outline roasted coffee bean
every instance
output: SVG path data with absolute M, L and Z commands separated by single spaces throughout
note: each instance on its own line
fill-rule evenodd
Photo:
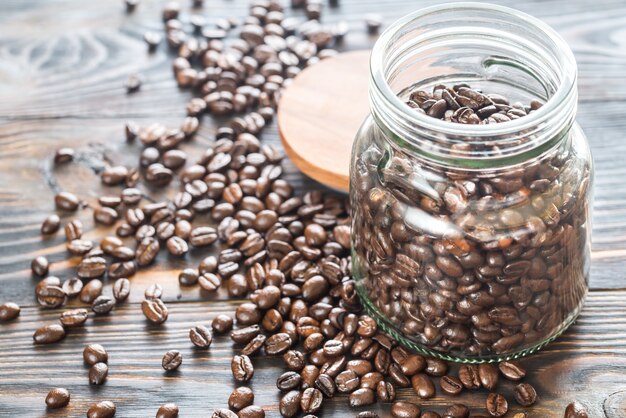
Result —
M 37 293 L 37 299 L 40 305 L 49 308 L 56 308 L 65 304 L 67 298 L 65 293 L 60 286 L 49 285 L 45 285 L 40 288 L 38 286 Z
M 159 242 L 153 237 L 144 237 L 141 241 L 137 248 L 135 253 L 137 264 L 142 267 L 149 265 L 156 257 L 160 249 Z
M 119 217 L 118 213 L 113 208 L 107 207 L 99 207 L 94 210 L 93 217 L 95 222 L 103 225 L 110 226 L 116 222 Z
M 323 373 L 322 372 L 314 382 L 315 387 L 326 397 L 330 398 L 334 396 L 335 391 L 336 387 L 332 377 L 327 374 Z
M 297 371 L 302 370 L 306 363 L 306 360 L 304 355 L 302 352 L 294 350 L 289 350 L 283 355 L 283 359 L 288 368 L 291 370 Z
M 156 418 L 177 418 L 179 415 L 179 409 L 177 405 L 173 403 L 168 403 L 161 405 L 158 410 L 156 416 Z
M 413 403 L 405 401 L 397 401 L 392 404 L 391 413 L 392 417 L 397 418 L 419 418 L 421 413 L 419 406 Z
M 100 277 L 106 272 L 106 260 L 102 257 L 89 257 L 83 259 L 80 263 L 77 268 L 77 275 L 81 278 L 85 278 L 90 279 Z
M 490 391 L 494 390 L 498 383 L 498 377 L 499 379 L 498 370 L 493 364 L 485 363 L 478 366 L 478 372 L 479 378 L 481 383 L 484 388 Z
M 514 391 L 514 395 L 517 403 L 524 407 L 528 407 L 534 404 L 537 400 L 537 394 L 533 386 L 527 383 L 520 383 L 515 387 Z
M 589 418 L 589 414 L 585 406 L 580 403 L 576 401 L 569 404 L 565 409 L 564 418 Z
M 277 388 L 282 391 L 289 391 L 298 388 L 300 385 L 302 380 L 300 374 L 293 371 L 283 373 L 277 380 L 276 383 Z
M 165 304 L 159 299 L 150 299 L 142 301 L 142 311 L 145 317 L 151 322 L 155 324 L 161 324 L 167 320 L 168 316 L 168 310 Z
M 108 367 L 106 363 L 100 362 L 92 365 L 89 370 L 89 383 L 93 385 L 99 385 L 103 384 L 106 380 L 108 376 Z
M 279 411 L 282 416 L 286 418 L 291 418 L 298 414 L 300 410 L 300 402 L 302 397 L 302 393 L 297 390 L 287 392 L 280 400 L 279 405 Z
M 450 395 L 457 395 L 461 393 L 464 387 L 462 383 L 458 378 L 454 376 L 449 376 L 447 375 L 440 378 L 440 386 L 443 392 Z
M 373 390 L 368 388 L 360 388 L 351 393 L 349 397 L 349 403 L 350 407 L 358 407 L 370 405 L 375 402 L 375 394 Z
M 302 394 L 300 402 L 301 409 L 303 413 L 315 413 L 321 408 L 323 400 L 323 394 L 319 389 L 315 388 L 306 388 Z
M 411 379 L 411 383 L 413 388 L 415 392 L 419 397 L 423 399 L 427 399 L 431 398 L 435 396 L 435 387 L 431 379 L 426 374 L 420 373 L 415 375 Z
M 199 274 L 198 270 L 191 268 L 186 268 L 179 274 L 178 279 L 180 284 L 184 286 L 193 286 L 198 282 Z
M 54 163 L 57 164 L 64 164 L 70 162 L 74 159 L 75 151 L 71 148 L 66 148 L 61 148 L 56 150 L 54 158 Z
M 441 418 L 441 417 L 437 412 L 431 411 L 424 411 L 420 417 L 421 418 Z M 476 416 L 476 418 L 481 418 L 480 416 Z
M 83 233 L 83 225 L 80 220 L 74 219 L 67 223 L 64 228 L 66 239 L 69 242 L 81 238 Z
M 319 370 L 314 364 L 309 364 L 304 367 L 300 373 L 302 380 L 302 387 L 303 389 L 314 386 L 314 381 L 318 378 L 319 374 Z
M 475 389 L 480 388 L 481 384 L 481 380 L 479 376 L 479 370 L 478 366 L 474 365 L 461 365 L 459 369 L 458 375 L 460 380 L 465 388 L 470 389 Z
M 378 383 L 376 390 L 376 397 L 379 402 L 386 402 L 386 403 L 394 401 L 396 396 L 395 388 L 391 382 L 382 381 Z
M 217 290 L 221 285 L 222 281 L 219 275 L 211 273 L 205 273 L 200 275 L 198 279 L 198 283 L 202 289 L 212 292 Z M 249 304 L 252 305 L 254 304 Z
M 19 316 L 21 310 L 20 306 L 11 302 L 0 305 L 0 321 L 9 321 L 14 319 Z
M 335 379 L 336 386 L 338 391 L 342 393 L 349 393 L 355 390 L 359 387 L 360 383 L 360 379 L 358 375 L 352 370 L 345 370 L 337 375 Z
M 208 328 L 201 325 L 199 325 L 190 329 L 189 333 L 189 337 L 191 341 L 196 347 L 203 348 L 209 348 L 211 344 L 213 339 L 211 331 Z
M 98 279 L 92 279 L 84 285 L 80 293 L 80 299 L 82 303 L 91 304 L 98 297 L 99 297 L 102 291 L 103 287 L 103 283 Z
M 257 325 L 252 325 L 247 327 L 238 329 L 231 332 L 230 336 L 233 341 L 237 343 L 247 344 L 249 342 L 258 335 L 260 334 L 260 327 Z
M 73 194 L 68 192 L 59 192 L 55 197 L 55 202 L 56 208 L 60 210 L 71 211 L 76 211 L 79 206 L 79 201 L 77 197 Z
M 216 409 L 211 416 L 211 418 L 238 418 L 238 415 L 232 411 L 228 409 Z
M 83 351 L 83 360 L 87 365 L 92 366 L 98 363 L 108 363 L 108 354 L 102 345 L 98 344 L 91 344 L 87 345 Z
M 125 301 L 128 297 L 130 293 L 130 281 L 126 278 L 120 278 L 115 281 L 113 286 L 112 291 L 114 297 L 117 302 L 121 302 Z
M 176 256 L 183 256 L 188 252 L 189 248 L 187 242 L 183 239 L 177 236 L 172 236 L 166 241 L 166 246 L 170 254 Z
M 44 276 L 48 274 L 49 268 L 49 263 L 46 257 L 42 256 L 39 256 L 32 260 L 31 265 L 31 269 L 33 273 L 34 274 L 38 276 Z
M 454 404 L 447 407 L 443 414 L 443 418 L 468 418 L 470 413 L 469 409 L 466 405 L 460 404 Z
M 60 321 L 64 328 L 70 328 L 79 326 L 83 325 L 86 321 L 88 317 L 88 313 L 86 309 L 78 308 L 79 309 L 74 309 L 63 312 L 60 317 Z
M 70 394 L 68 390 L 64 388 L 54 388 L 48 392 L 45 401 L 47 408 L 52 409 L 58 409 L 63 408 L 69 404 L 70 400 Z
M 94 245 L 92 241 L 77 239 L 67 243 L 66 247 L 69 252 L 73 255 L 84 255 L 91 251 Z
M 71 278 L 64 281 L 62 285 L 62 288 L 68 298 L 73 298 L 79 295 L 83 287 L 83 283 L 80 279 L 76 278 Z
M 224 314 L 220 314 L 214 318 L 211 325 L 214 332 L 222 334 L 231 330 L 233 325 L 233 319 L 229 316 Z
M 526 370 L 517 362 L 511 361 L 506 361 L 498 364 L 499 369 L 503 376 L 509 380 L 518 381 L 524 378 L 526 374 Z
M 50 344 L 58 342 L 64 338 L 66 334 L 64 328 L 59 324 L 51 324 L 40 327 L 36 330 L 33 337 L 35 344 Z
M 240 418 L 264 418 L 265 416 L 265 412 L 262 407 L 253 405 L 250 405 L 240 410 L 237 415 Z
M 254 368 L 251 361 L 248 356 L 244 355 L 235 355 L 231 362 L 231 369 L 234 379 L 238 382 L 247 382 L 253 377 L 254 373 Z
M 114 307 L 115 303 L 114 299 L 107 296 L 98 296 L 92 303 L 91 310 L 97 315 L 104 315 L 110 313 Z
M 506 399 L 500 394 L 490 393 L 486 400 L 486 409 L 489 415 L 495 417 L 501 417 L 505 415 L 508 411 L 508 403 Z
M 182 363 L 183 359 L 182 355 L 179 351 L 175 350 L 170 350 L 165 353 L 162 359 L 162 368 L 167 371 L 173 371 L 178 369 Z
M 260 334 L 255 337 L 242 349 L 240 354 L 251 356 L 259 352 L 264 345 L 267 338 L 264 334 Z
M 144 295 L 145 299 L 154 299 L 156 298 L 160 299 L 163 293 L 163 289 L 161 285 L 155 283 L 146 288 Z
M 238 411 L 254 403 L 254 394 L 252 390 L 247 387 L 243 386 L 235 389 L 230 395 L 228 399 L 228 405 L 232 410 Z
M 90 406 L 87 413 L 87 418 L 111 418 L 115 416 L 116 411 L 116 407 L 114 403 L 110 401 L 102 401 L 97 403 Z
M 60 219 L 58 215 L 50 215 L 43 221 L 40 230 L 43 235 L 48 235 L 56 233 L 60 228 Z

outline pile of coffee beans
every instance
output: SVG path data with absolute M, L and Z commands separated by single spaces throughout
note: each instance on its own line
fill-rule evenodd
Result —
M 346 34 L 345 24 L 331 30 L 318 23 L 323 5 L 315 0 L 292 2 L 294 7 L 305 6 L 308 22 L 284 16 L 281 4 L 273 0 L 254 0 L 235 40 L 226 35 L 242 22 L 226 19 L 209 28 L 200 14 L 192 16 L 193 34 L 185 30 L 178 3 L 168 3 L 163 10 L 167 44 L 178 51 L 173 68 L 179 86 L 193 88 L 194 96 L 187 105 L 187 116 L 178 129 L 156 124 L 141 128 L 131 121 L 124 127 L 127 141 L 139 140 L 143 146 L 137 167 L 109 166 L 100 173 L 103 184 L 121 187 L 119 195 L 101 196 L 92 212 L 95 225 L 115 231 L 97 243 L 83 238 L 84 225 L 71 214 L 89 207 L 71 192 L 63 191 L 54 198 L 61 217 L 52 214 L 41 224 L 42 235 L 56 234 L 63 225 L 69 256 L 81 257 L 75 276 L 64 280 L 48 275 L 51 265 L 43 255 L 32 261 L 32 274 L 42 278 L 35 290 L 36 299 L 45 308 L 59 308 L 73 297 L 90 306 L 94 315 L 114 314 L 115 305 L 128 299 L 133 274 L 149 267 L 163 251 L 183 259 L 190 248 L 207 248 L 207 256 L 196 266 L 185 266 L 177 277 L 181 286 L 198 286 L 210 292 L 226 286 L 229 296 L 246 299 L 231 316 L 222 314 L 213 318 L 210 328 L 198 324 L 189 330 L 190 344 L 207 350 L 218 335 L 229 335 L 239 351 L 231 360 L 232 377 L 238 386 L 224 403 L 229 407 L 214 411 L 213 418 L 263 418 L 266 412 L 254 403 L 255 396 L 249 386 L 259 353 L 282 357 L 286 370 L 275 382 L 281 396 L 278 409 L 284 418 L 304 414 L 310 418 L 321 412 L 325 399 L 344 395 L 352 408 L 362 408 L 377 402 L 391 403 L 392 417 L 442 417 L 434 411 L 422 411 L 416 403 L 395 400 L 400 389 L 412 387 L 420 399 L 435 397 L 437 381 L 443 393 L 453 396 L 482 387 L 491 392 L 484 403 L 489 416 L 502 416 L 508 412 L 508 399 L 496 391 L 500 376 L 518 382 L 527 372 L 516 362 L 458 367 L 408 351 L 379 329 L 377 322 L 362 311 L 351 269 L 351 222 L 349 205 L 345 198 L 315 190 L 299 196 L 282 176 L 280 150 L 262 144 L 257 135 L 272 119 L 281 90 L 304 67 L 336 53 L 326 47 Z M 195 136 L 203 114 L 234 115 L 229 125 L 218 128 L 214 143 L 193 162 L 177 146 Z M 58 343 L 73 327 L 83 326 L 90 314 L 86 308 L 63 311 L 59 323 L 47 324 L 36 330 L 33 337 L 36 344 Z M 82 351 L 90 385 L 105 385 L 109 372 L 109 355 L 103 346 L 91 343 Z M 168 308 L 161 299 L 162 287 L 156 283 L 145 290 L 141 310 L 148 321 L 158 325 L 168 320 Z M 538 397 L 532 385 L 521 382 L 509 398 L 524 406 L 531 406 Z M 70 393 L 64 388 L 51 389 L 45 401 L 49 408 L 62 408 L 70 403 Z M 145 202 L 142 186 L 159 189 L 180 187 L 171 199 Z M 108 400 L 90 405 L 87 417 L 114 417 L 117 405 Z M 171 374 L 182 365 L 184 357 L 174 348 L 164 354 L 161 367 Z M 443 417 L 469 417 L 469 407 L 451 401 Z M 21 309 L 13 303 L 0 304 L 0 321 L 13 320 Z M 178 417 L 179 407 L 168 402 L 158 409 L 156 417 Z M 56 165 L 73 162 L 74 150 L 62 149 L 54 155 Z M 144 35 L 150 51 L 154 51 L 162 41 L 159 33 Z M 568 407 L 568 417 L 582 417 L 583 407 L 578 404 Z M 378 16 L 368 17 L 368 26 L 373 33 L 381 26 Z M 139 89 L 141 77 L 133 77 L 128 86 L 129 92 Z M 358 418 L 378 417 L 373 411 L 359 411 Z M 138 0 L 126 0 L 127 12 L 134 11 Z M 399 260 L 409 262 L 400 269 L 413 275 L 408 257 Z M 444 269 L 455 270 L 456 264 L 443 262 Z M 101 293 L 109 283 L 113 297 Z M 409 233 L 400 224 L 393 233 Z
M 588 166 L 572 154 L 568 143 L 538 159 L 504 170 L 486 170 L 440 169 L 405 151 L 383 151 L 375 140 L 357 161 L 352 184 L 353 233 L 358 269 L 357 282 L 377 315 L 411 342 L 436 352 L 465 357 L 509 355 L 540 344 L 556 334 L 579 312 L 586 292 L 589 266 L 589 229 L 588 182 Z M 430 116 L 455 123 L 500 123 L 521 117 L 541 107 L 536 101 L 527 106 L 459 84 L 452 87 L 437 85 L 431 93 L 421 90 L 410 93 L 408 105 Z

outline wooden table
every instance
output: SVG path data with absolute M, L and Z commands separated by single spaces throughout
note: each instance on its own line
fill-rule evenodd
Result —
M 134 276 L 131 299 L 108 316 L 90 319 L 86 327 L 71 332 L 62 343 L 44 347 L 32 345 L 32 331 L 44 322 L 56 320 L 60 311 L 39 309 L 32 294 L 36 280 L 30 276 L 29 263 L 34 256 L 44 254 L 53 262 L 51 274 L 68 278 L 75 260 L 67 261 L 62 234 L 42 241 L 39 231 L 40 222 L 52 211 L 55 191 L 66 188 L 92 201 L 107 189 L 101 186 L 96 172 L 111 160 L 134 166 L 140 147 L 126 144 L 123 135 L 123 121 L 131 118 L 143 125 L 156 121 L 178 127 L 190 93 L 178 91 L 171 73 L 171 57 L 162 45 L 156 54 L 148 55 L 142 37 L 145 30 L 161 30 L 160 1 L 143 0 L 134 14 L 126 16 L 122 1 L 46 0 L 3 0 L 0 23 L 0 301 L 13 301 L 23 306 L 22 315 L 14 322 L 0 325 L 0 417 L 84 416 L 90 402 L 107 398 L 116 401 L 120 417 L 153 417 L 159 405 L 172 400 L 180 405 L 182 417 L 209 416 L 213 409 L 224 406 L 234 385 L 229 368 L 233 345 L 228 338 L 217 338 L 209 352 L 193 350 L 186 333 L 192 323 L 207 324 L 218 312 L 232 312 L 239 300 L 229 300 L 223 292 L 211 298 L 195 289 L 179 289 L 176 275 L 187 261 L 196 264 L 203 254 L 191 254 L 185 262 L 161 256 L 157 266 Z M 566 404 L 577 398 L 588 406 L 592 417 L 626 417 L 626 186 L 626 139 L 626 3 L 622 0 L 500 0 L 501 4 L 516 7 L 544 19 L 563 35 L 575 51 L 580 71 L 579 121 L 590 139 L 596 164 L 593 253 L 590 297 L 579 320 L 567 333 L 543 351 L 524 361 L 530 371 L 529 381 L 537 387 L 541 399 L 531 413 L 531 417 L 560 417 Z M 340 49 L 357 49 L 370 47 L 375 39 L 365 34 L 363 18 L 366 13 L 382 12 L 387 22 L 433 1 L 396 0 L 389 6 L 377 0 L 343 0 L 340 8 L 327 8 L 323 18 L 326 23 L 347 19 L 353 28 Z M 269 416 L 277 416 L 278 392 L 273 385 L 283 366 L 278 358 L 255 359 L 255 403 L 267 409 Z M 86 343 L 102 343 L 110 350 L 110 380 L 102 387 L 89 386 L 80 353 Z M 138 303 L 145 288 L 152 283 L 161 283 L 172 311 L 164 327 L 151 327 L 144 322 Z M 247 0 L 207 0 L 205 9 L 211 18 L 247 15 Z M 72 404 L 61 412 L 46 412 L 44 398 L 50 387 L 66 387 L 72 392 Z M 80 156 L 77 163 L 52 171 L 51 158 L 55 149 L 66 145 L 75 148 Z M 185 360 L 178 374 L 165 374 L 160 367 L 161 355 L 170 348 L 182 351 Z M 209 144 L 214 127 L 206 118 L 197 140 L 184 146 L 187 152 L 198 152 Z M 335 397 L 324 406 L 323 416 L 353 416 L 344 397 Z M 141 72 L 147 79 L 139 94 L 125 95 L 123 84 L 131 72 Z M 286 177 L 302 190 L 317 187 L 286 162 Z M 106 234 L 102 228 L 93 228 L 89 210 L 79 213 L 88 228 L 87 238 L 96 239 Z M 486 394 L 465 393 L 457 400 L 481 409 Z M 268 128 L 263 135 L 264 142 L 279 143 L 275 127 Z M 422 404 L 435 408 L 451 401 L 438 397 Z M 411 390 L 401 390 L 398 398 L 417 400 Z M 510 383 L 501 385 L 513 406 Z M 382 407 L 381 415 L 388 415 L 388 407 Z

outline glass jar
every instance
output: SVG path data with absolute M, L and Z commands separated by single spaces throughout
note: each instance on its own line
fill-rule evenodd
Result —
M 384 330 L 410 349 L 448 360 L 475 363 L 516 358 L 538 350 L 563 332 L 579 314 L 586 294 L 590 262 L 590 216 L 592 161 L 586 138 L 575 120 L 577 101 L 577 72 L 574 56 L 562 38 L 541 21 L 511 9 L 474 2 L 431 7 L 414 13 L 394 23 L 378 40 L 371 55 L 370 114 L 361 127 L 353 147 L 351 171 L 353 270 L 362 304 Z M 406 104 L 413 91 L 433 91 L 462 83 L 492 97 L 499 110 L 511 117 L 505 123 L 463 124 L 435 118 Z M 516 109 L 529 113 L 520 118 Z M 509 105 L 495 97 L 509 98 Z

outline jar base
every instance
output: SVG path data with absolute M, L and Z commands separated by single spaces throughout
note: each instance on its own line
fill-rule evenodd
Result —
M 403 346 L 417 353 L 452 362 L 468 364 L 494 363 L 518 359 L 539 351 L 557 338 L 573 324 L 582 310 L 583 305 L 586 298 L 586 291 L 578 305 L 555 332 L 548 338 L 534 345 L 512 353 L 503 355 L 472 357 L 460 357 L 453 355 L 432 350 L 407 338 L 392 324 L 385 318 L 371 302 L 361 285 L 357 282 L 356 289 L 364 309 L 368 315 L 375 319 L 379 328 L 386 333 Z

